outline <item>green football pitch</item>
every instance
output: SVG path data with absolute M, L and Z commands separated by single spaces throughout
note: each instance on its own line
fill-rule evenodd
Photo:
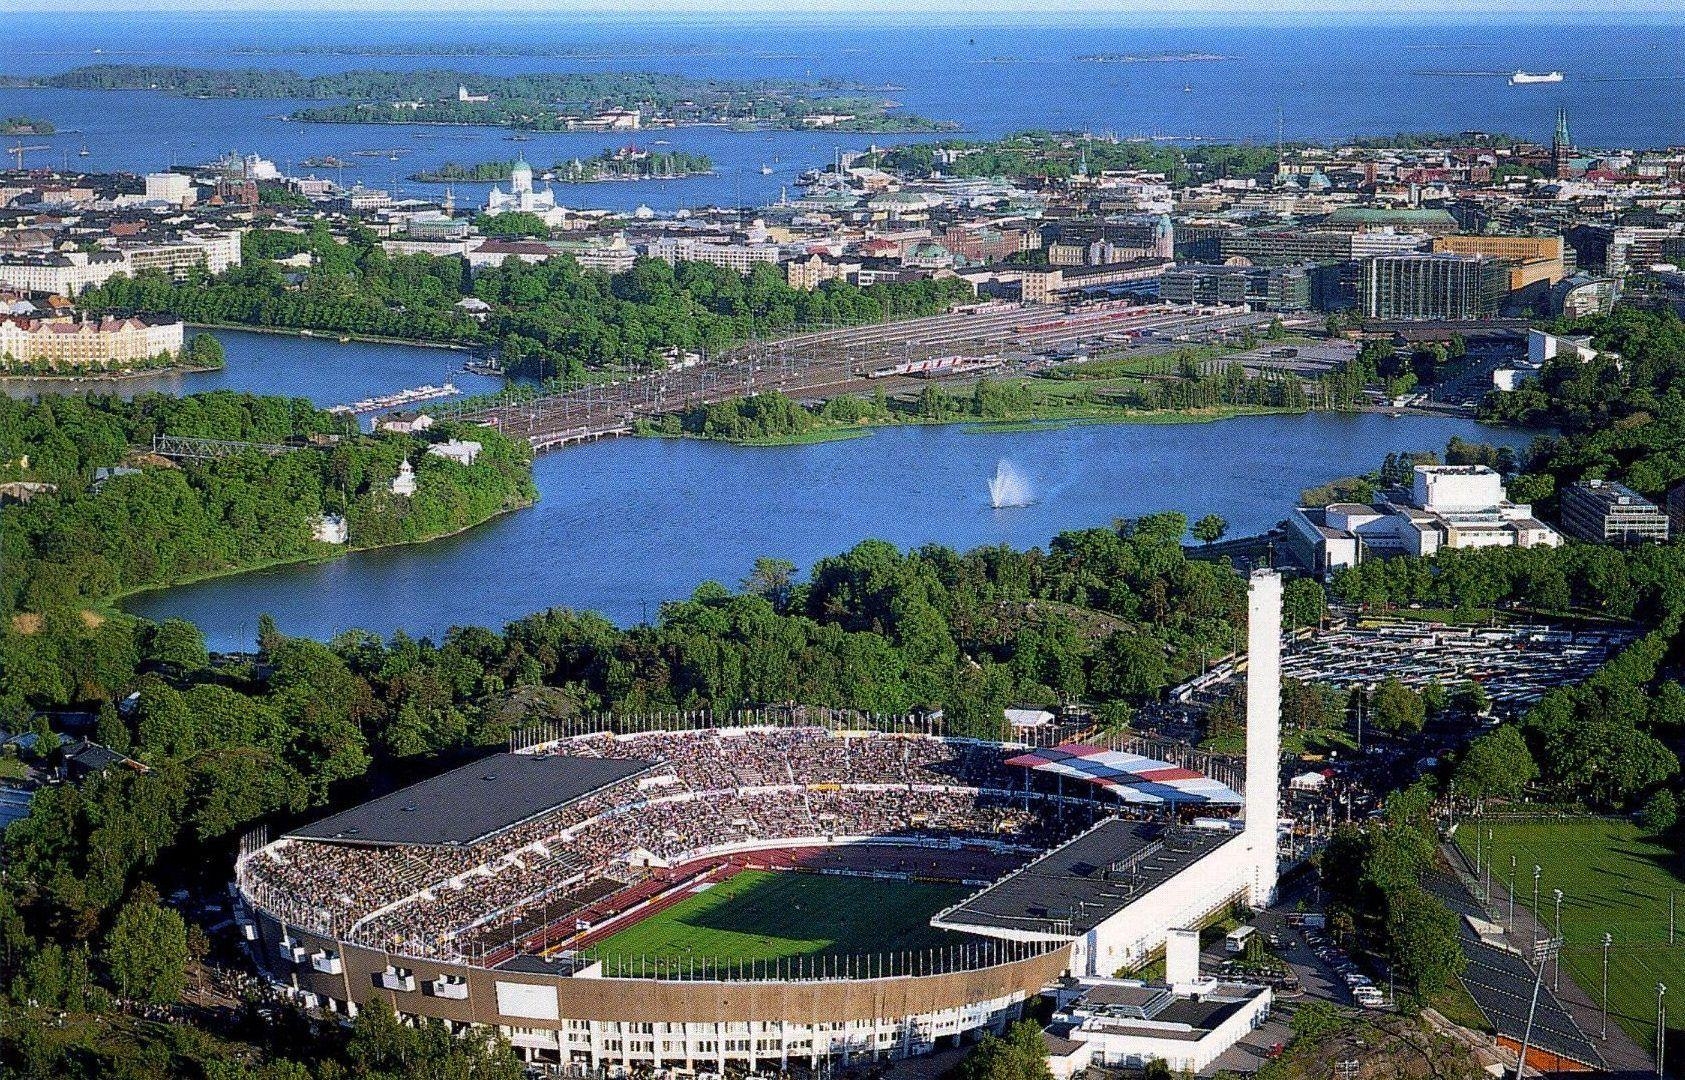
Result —
M 1510 879 L 1510 856 L 1515 855 L 1515 903 L 1518 914 L 1533 905 L 1532 868 L 1539 865 L 1539 914 L 1542 927 L 1553 928 L 1555 916 L 1553 890 L 1561 888 L 1562 968 L 1598 1004 L 1602 996 L 1603 935 L 1610 934 L 1609 973 L 1610 1016 L 1644 1048 L 1654 1044 L 1658 982 L 1668 985 L 1669 1031 L 1685 1028 L 1685 885 L 1677 855 L 1630 822 L 1585 818 L 1507 823 L 1466 822 L 1456 833 L 1458 845 L 1474 860 L 1478 830 L 1482 860 L 1490 853 L 1494 894 L 1501 896 Z M 1669 946 L 1669 897 L 1677 893 L 1676 944 Z
M 942 908 L 965 897 L 971 890 L 961 886 L 794 872 L 742 871 L 610 936 L 591 949 L 596 955 L 700 972 L 734 964 L 926 949 L 976 940 L 930 928 L 927 920 Z

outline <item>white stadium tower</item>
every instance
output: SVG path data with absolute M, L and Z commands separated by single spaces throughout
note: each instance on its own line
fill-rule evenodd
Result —
M 1073 973 L 1098 977 L 1136 966 L 1164 948 L 1171 930 L 1201 925 L 1239 901 L 1257 909 L 1273 901 L 1277 879 L 1277 841 L 1279 794 L 1281 578 L 1274 570 L 1254 571 L 1249 584 L 1249 669 L 1247 687 L 1247 756 L 1243 827 L 1237 830 L 1223 820 L 1184 825 L 1111 818 L 937 916 L 933 926 L 1014 941 L 1071 941 Z

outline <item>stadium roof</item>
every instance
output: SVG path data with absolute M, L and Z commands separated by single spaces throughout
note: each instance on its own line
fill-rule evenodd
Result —
M 932 920 L 938 928 L 1041 933 L 1057 937 L 1071 937 L 1089 931 L 1234 838 L 1239 832 L 1131 821 L 1113 818 L 1064 844 Z
M 1199 772 L 1149 757 L 1090 745 L 1074 743 L 1032 751 L 1009 759 L 1006 763 L 1085 782 L 1104 788 L 1124 802 L 1145 805 L 1183 804 L 1240 805 L 1244 800 L 1232 788 Z
M 605 759 L 504 753 L 491 755 L 293 831 L 287 835 L 303 839 L 377 845 L 460 846 L 472 844 L 654 767 L 653 762 L 633 759 Z

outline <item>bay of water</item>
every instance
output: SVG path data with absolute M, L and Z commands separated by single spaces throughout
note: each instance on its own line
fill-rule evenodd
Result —
M 656 70 L 719 78 L 831 78 L 877 88 L 915 113 L 960 122 L 972 137 L 1036 128 L 1273 142 L 1279 130 L 1289 139 L 1333 140 L 1401 131 L 1498 131 L 1547 140 L 1557 106 L 1567 107 L 1577 141 L 1590 146 L 1658 146 L 1685 142 L 1685 31 L 1678 20 L 1617 23 L 1606 12 L 1558 21 L 1303 23 L 1180 22 L 1120 15 L 1079 25 L 854 23 L 816 20 L 733 21 L 575 16 L 277 15 L 81 13 L 73 24 L 54 14 L 13 13 L 0 43 L 0 72 L 42 74 L 91 63 L 170 63 L 215 67 L 279 67 L 314 72 L 360 67 L 451 68 L 473 72 Z M 294 101 L 192 101 L 158 94 L 0 89 L 0 115 L 45 115 L 63 129 L 38 156 L 93 169 L 140 171 L 207 160 L 231 149 L 260 153 L 281 165 L 327 154 L 362 163 L 342 178 L 437 198 L 440 187 L 405 183 L 402 176 L 450 160 L 468 162 L 510 157 L 518 146 L 538 166 L 626 143 L 626 135 L 545 134 L 515 145 L 498 129 L 299 124 L 280 119 Z M 557 185 L 558 198 L 567 205 L 621 209 L 769 202 L 803 169 L 829 161 L 835 149 L 937 137 L 841 135 L 812 132 L 738 133 L 713 127 L 636 135 L 713 157 L 719 175 L 669 182 Z M 540 56 L 350 56 L 298 50 L 345 41 L 372 46 L 503 45 L 571 53 Z M 1233 58 L 1216 62 L 1101 64 L 1076 61 L 1084 53 L 1213 53 Z M 1501 76 L 1516 69 L 1565 72 L 1562 84 L 1512 87 Z M 350 157 L 355 150 L 398 147 L 412 151 L 398 161 Z M 457 185 L 459 201 L 482 200 L 486 185 Z
M 307 398 L 320 407 L 327 408 L 426 384 L 454 383 L 461 396 L 493 392 L 505 385 L 502 379 L 462 372 L 461 365 L 472 354 L 451 349 L 359 342 L 339 343 L 336 339 L 216 329 L 210 332 L 225 346 L 226 366 L 221 370 L 201 372 L 166 372 L 115 379 L 0 379 L 0 389 L 14 398 L 66 393 L 114 394 L 126 398 L 147 392 L 186 394 L 218 390 L 242 390 L 259 394 Z
M 624 625 L 654 617 L 661 601 L 687 595 L 707 579 L 737 584 L 761 555 L 785 558 L 802 568 L 871 537 L 908 547 L 933 542 L 964 549 L 982 545 L 1044 546 L 1057 532 L 1162 510 L 1222 514 L 1236 536 L 1264 530 L 1284 518 L 1301 488 L 1374 467 L 1389 450 L 1442 449 L 1451 436 L 1521 446 L 1526 435 L 1443 416 L 1317 415 L 1239 417 L 1215 423 L 1071 426 L 1039 431 L 986 432 L 961 426 L 887 429 L 862 438 L 796 447 L 752 448 L 687 440 L 623 439 L 553 452 L 535 463 L 541 502 L 458 536 L 417 546 L 358 553 L 328 563 L 249 573 L 132 597 L 124 607 L 147 618 L 186 617 L 203 628 L 213 648 L 250 647 L 259 613 L 269 612 L 286 633 L 324 638 L 348 627 L 437 637 L 452 625 L 496 625 L 556 605 L 597 610 Z M 1034 501 L 1026 507 L 992 510 L 987 483 L 1003 459 L 1027 474 Z

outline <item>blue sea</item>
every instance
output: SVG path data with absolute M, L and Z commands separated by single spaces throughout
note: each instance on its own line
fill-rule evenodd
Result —
M 1035 128 L 1175 138 L 1334 140 L 1402 131 L 1486 130 L 1548 140 L 1556 108 L 1567 108 L 1576 140 L 1591 147 L 1685 144 L 1685 28 L 1678 20 L 1597 24 L 1606 14 L 1590 11 L 1577 20 L 1510 22 L 1263 23 L 1135 21 L 1005 25 L 982 17 L 967 25 L 848 21 L 523 15 L 301 16 L 202 13 L 9 15 L 0 43 L 0 73 L 51 73 L 91 63 L 165 63 L 212 67 L 276 67 L 313 72 L 359 67 L 446 68 L 492 73 L 546 70 L 657 70 L 720 78 L 829 78 L 877 88 L 912 112 L 960 122 L 976 138 Z M 442 162 L 507 158 L 518 148 L 539 166 L 626 143 L 626 136 L 556 133 L 514 145 L 499 130 L 307 125 L 280 119 L 295 103 L 280 101 L 196 101 L 147 92 L 105 93 L 0 89 L 0 115 L 45 115 L 62 129 L 28 160 L 132 172 L 205 161 L 230 150 L 261 154 L 284 166 L 328 154 L 359 163 L 339 176 L 411 195 L 438 195 L 440 188 L 405 182 L 405 175 Z M 829 161 L 835 150 L 922 137 L 841 135 L 807 132 L 744 133 L 696 128 L 637 136 L 713 157 L 718 175 L 667 182 L 557 186 L 566 205 L 617 208 L 769 203 L 804 169 Z M 1087 54 L 1182 54 L 1196 52 L 1228 58 L 1199 62 L 1097 63 L 1077 60 Z M 429 45 L 517 46 L 545 56 L 423 56 Z M 1561 84 L 1511 87 L 1503 76 L 1517 69 L 1565 72 Z M 322 51 L 341 43 L 413 49 L 412 56 L 356 56 Z M 352 157 L 355 150 L 407 149 L 400 159 Z M 484 186 L 457 185 L 459 202 L 483 199 Z

